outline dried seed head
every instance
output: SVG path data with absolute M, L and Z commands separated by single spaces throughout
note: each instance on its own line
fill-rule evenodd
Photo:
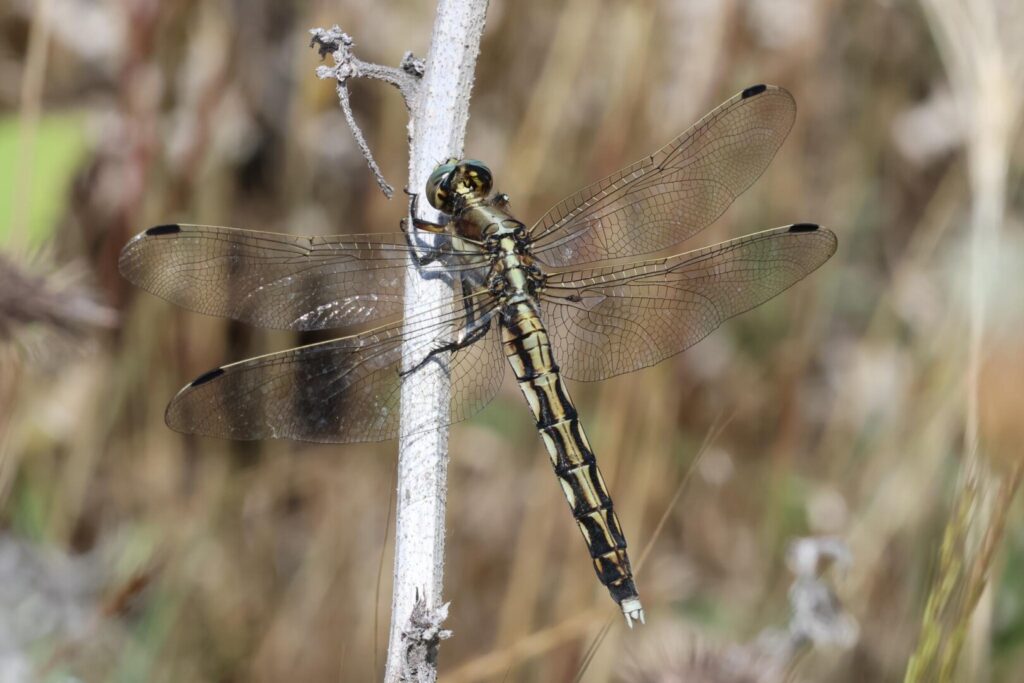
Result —
M 781 673 L 773 660 L 761 654 L 759 648 L 743 646 L 712 644 L 680 622 L 659 622 L 648 629 L 624 661 L 618 673 L 619 678 L 628 683 L 668 683 L 678 681 L 690 683 L 776 683 L 782 681 Z
M 992 347 L 982 368 L 979 380 L 980 417 L 980 428 L 983 452 L 992 453 L 997 465 L 1007 466 L 1020 464 L 1022 453 L 1020 445 L 1024 440 L 1024 423 L 1021 419 L 1021 407 L 1024 403 L 1024 353 L 1020 338 L 1007 337 Z
M 11 341 L 22 330 L 35 326 L 61 333 L 77 333 L 88 327 L 111 327 L 116 319 L 113 311 L 97 303 L 84 288 L 60 275 L 44 276 L 38 275 L 17 264 L 7 256 L 0 254 L 0 342 Z

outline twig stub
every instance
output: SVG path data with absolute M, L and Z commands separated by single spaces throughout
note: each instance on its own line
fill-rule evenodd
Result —
M 435 678 L 438 653 L 440 642 L 451 637 L 452 631 L 442 628 L 443 623 L 447 618 L 450 603 L 445 603 L 433 609 L 428 608 L 425 600 L 418 596 L 408 620 L 408 626 L 402 631 L 402 642 L 405 653 L 404 668 L 401 677 L 403 683 L 418 683 L 433 682 Z
M 348 125 L 358 146 L 382 192 L 390 199 L 393 195 L 393 188 L 385 179 L 353 115 L 347 84 L 349 79 L 363 77 L 386 82 L 398 88 L 410 112 L 418 92 L 419 81 L 425 70 L 425 63 L 409 52 L 404 55 L 399 68 L 389 67 L 359 60 L 353 52 L 354 40 L 336 25 L 329 29 L 317 28 L 311 30 L 310 48 L 315 48 L 322 59 L 331 54 L 334 62 L 333 66 L 319 65 L 315 71 L 319 79 L 333 79 L 337 81 L 337 94 Z

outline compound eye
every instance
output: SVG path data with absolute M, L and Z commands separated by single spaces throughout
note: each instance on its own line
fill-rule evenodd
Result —
M 477 193 L 484 196 L 489 195 L 493 186 L 493 177 L 489 168 L 479 160 L 463 160 L 462 165 L 464 177 L 474 188 Z
M 453 195 L 451 184 L 452 177 L 456 167 L 455 163 L 449 162 L 438 166 L 431 174 L 427 181 L 425 191 L 428 201 L 435 209 L 448 213 Z

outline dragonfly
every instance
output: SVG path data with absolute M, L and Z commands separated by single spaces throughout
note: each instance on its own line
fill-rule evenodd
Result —
M 784 88 L 761 84 L 742 90 L 659 150 L 562 200 L 530 227 L 512 217 L 508 195 L 493 192 L 493 173 L 480 161 L 448 159 L 431 173 L 423 195 L 444 219 L 434 223 L 418 217 L 415 195 L 411 200 L 412 224 L 393 234 L 299 236 L 179 223 L 152 227 L 133 238 L 121 251 L 119 269 L 133 284 L 187 309 L 270 329 L 307 331 L 366 326 L 364 331 L 226 365 L 203 374 L 182 389 L 168 405 L 164 419 L 172 429 L 186 433 L 244 440 L 273 438 L 332 443 L 371 442 L 395 438 L 399 430 L 400 401 L 438 400 L 433 395 L 401 395 L 418 389 L 406 379 L 437 362 L 450 378 L 448 424 L 466 419 L 484 407 L 498 393 L 507 360 L 528 403 L 558 479 L 588 549 L 597 577 L 620 607 L 629 626 L 644 619 L 624 535 L 594 453 L 564 380 L 596 381 L 651 366 L 697 343 L 728 319 L 761 304 L 792 286 L 827 261 L 837 248 L 836 234 L 813 223 L 797 223 L 669 256 L 657 256 L 705 229 L 763 173 L 790 130 L 797 112 L 793 97 Z M 451 285 L 451 300 L 425 304 L 403 317 L 406 273 L 412 263 L 422 277 L 442 278 Z

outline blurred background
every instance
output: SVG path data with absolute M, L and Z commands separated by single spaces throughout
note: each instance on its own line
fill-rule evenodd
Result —
M 453 603 L 439 663 L 442 681 L 1024 681 L 1024 518 L 1015 494 L 1024 433 L 1024 243 L 1022 231 L 1024 151 L 1018 125 L 1024 82 L 1024 6 L 1010 0 L 695 0 L 597 1 L 492 0 L 478 66 L 465 150 L 490 165 L 518 216 L 529 224 L 563 196 L 657 148 L 742 87 L 763 81 L 788 87 L 798 102 L 797 124 L 767 173 L 688 249 L 791 222 L 820 222 L 839 234 L 840 250 L 823 268 L 776 300 L 734 320 L 687 353 L 635 374 L 570 387 L 607 478 L 635 558 L 649 550 L 637 575 L 649 625 L 630 632 L 595 577 L 521 396 L 510 378 L 488 409 L 452 430 L 445 593 Z M 394 232 L 406 206 L 379 193 L 339 110 L 332 82 L 317 81 L 307 29 L 339 23 L 362 59 L 396 66 L 406 49 L 425 57 L 433 19 L 432 3 L 388 0 L 309 1 L 11 0 L 0 5 L 0 675 L 6 681 L 363 681 L 382 677 L 390 604 L 396 443 L 344 446 L 226 442 L 181 436 L 164 427 L 163 409 L 179 387 L 210 367 L 298 344 L 296 337 L 187 313 L 130 286 L 117 272 L 117 254 L 131 236 L 152 224 L 183 221 L 301 234 Z M 824 536 L 845 542 L 850 566 L 821 574 L 855 632 L 840 643 L 800 642 L 798 657 L 778 642 L 794 622 L 787 549 L 796 538 Z M 406 113 L 398 91 L 376 81 L 351 86 L 356 116 L 387 179 L 401 189 L 407 176 Z

